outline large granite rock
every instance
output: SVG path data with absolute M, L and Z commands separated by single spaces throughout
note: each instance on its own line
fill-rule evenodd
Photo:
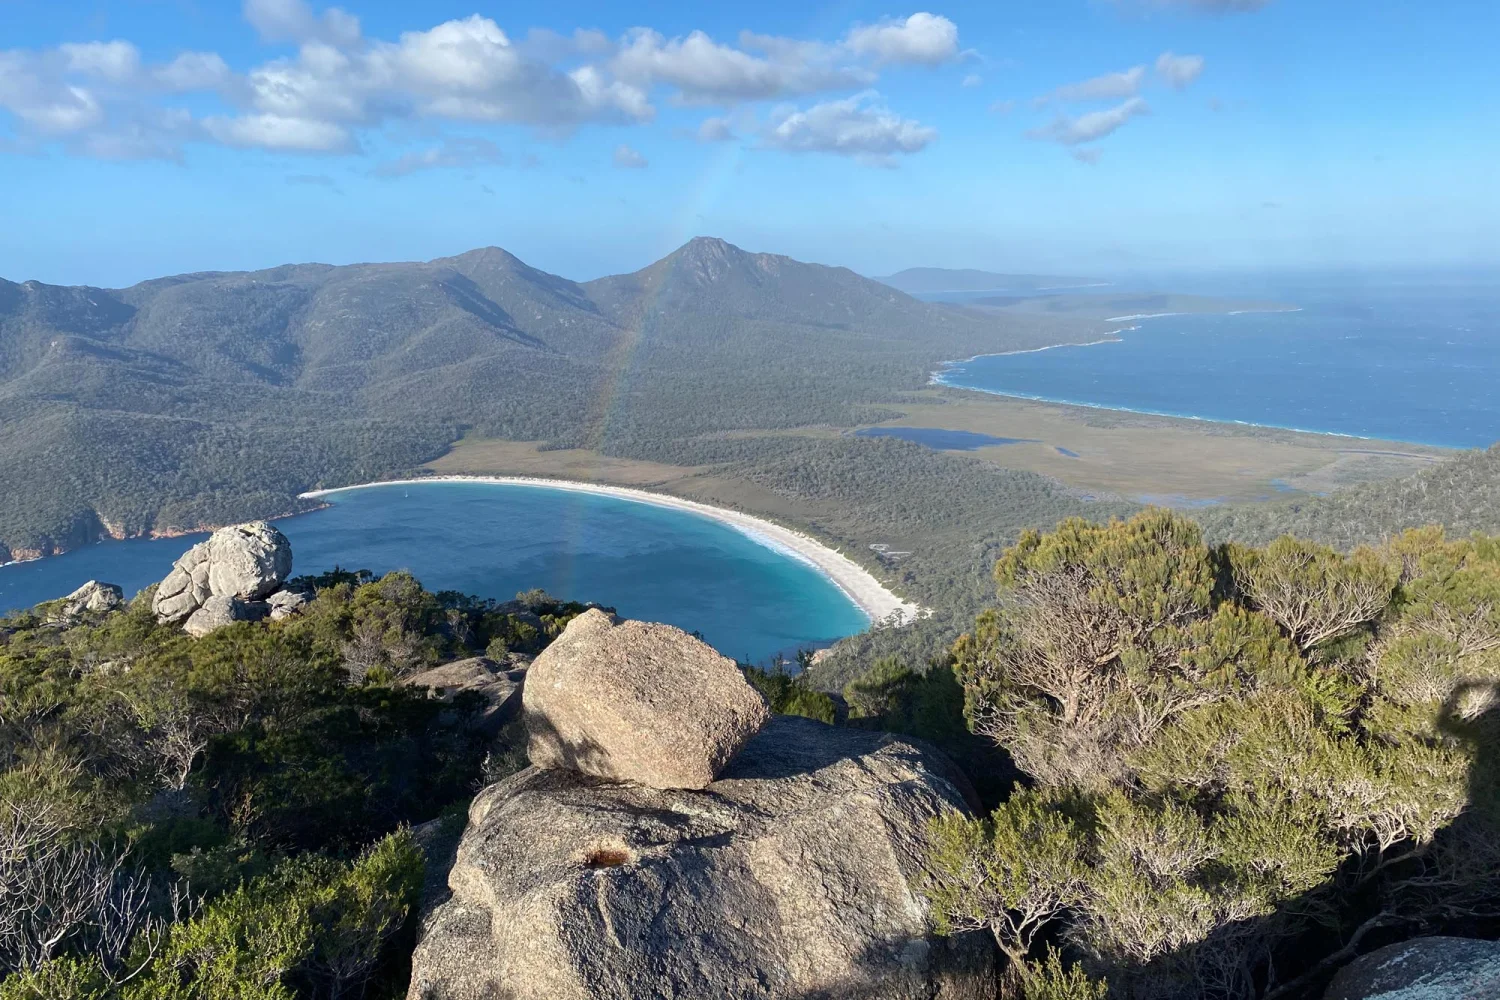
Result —
M 914 886 L 925 857 L 930 817 L 964 806 L 957 776 L 942 757 L 886 734 L 835 728 L 801 718 L 776 717 L 706 790 L 665 790 L 532 766 L 477 796 L 449 881 L 452 897 L 424 916 L 408 1000 L 591 1000 L 858 997 L 862 1000 L 965 1000 L 994 997 L 992 944 L 982 935 L 939 940 L 927 936 L 928 908 Z
M 474 657 L 448 663 L 402 678 L 399 684 L 426 689 L 430 697 L 451 702 L 459 693 L 474 693 L 484 700 L 475 723 L 475 729 L 487 735 L 494 735 L 519 714 L 522 700 L 522 688 L 527 672 L 525 668 L 508 669 L 494 660 L 484 657 Z
M 283 589 L 271 594 L 266 600 L 272 620 L 280 620 L 301 612 L 312 599 L 310 595 L 300 590 Z
M 216 595 L 209 598 L 186 619 L 182 629 L 194 637 L 201 637 L 235 622 L 263 620 L 270 612 L 270 608 L 262 602 L 243 601 L 235 597 Z
M 708 785 L 769 716 L 763 697 L 749 685 L 735 663 L 703 642 L 668 624 L 621 620 L 601 610 L 592 609 L 579 616 L 538 656 L 528 675 L 523 701 L 529 737 L 528 754 L 532 763 L 543 768 L 568 768 L 603 777 L 636 781 L 657 788 L 701 788 Z
M 1325 994 L 1325 1000 L 1443 1000 L 1492 1000 L 1500 996 L 1500 942 L 1462 938 L 1434 936 L 1418 938 L 1385 947 L 1356 959 L 1338 972 Z
M 205 541 L 194 546 L 175 563 L 172 571 L 158 586 L 153 602 L 153 611 L 162 622 L 182 621 L 192 615 L 211 597 L 229 597 L 254 602 L 275 592 L 290 573 L 292 562 L 290 542 L 275 528 L 262 520 L 218 529 Z
M 66 597 L 63 613 L 68 616 L 75 616 L 88 612 L 104 612 L 113 610 L 124 603 L 123 589 L 117 585 L 90 580 Z

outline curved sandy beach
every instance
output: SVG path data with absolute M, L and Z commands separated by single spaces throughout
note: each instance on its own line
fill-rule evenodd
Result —
M 874 622 L 888 622 L 899 625 L 913 621 L 925 611 L 917 605 L 904 601 L 881 584 L 872 574 L 849 558 L 807 535 L 748 514 L 646 490 L 547 478 L 446 475 L 368 483 L 301 493 L 304 499 L 317 499 L 345 491 L 391 485 L 406 485 L 439 482 L 461 482 L 534 487 L 596 494 L 688 512 L 717 521 L 731 527 L 760 544 L 810 565 L 833 583 Z

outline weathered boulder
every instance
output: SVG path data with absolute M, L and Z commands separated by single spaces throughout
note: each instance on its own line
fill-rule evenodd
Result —
M 181 621 L 191 615 L 211 597 L 232 597 L 244 600 L 259 600 L 276 591 L 292 569 L 291 545 L 282 533 L 266 522 L 258 521 L 219 529 L 206 540 L 194 546 L 175 563 L 172 571 L 158 586 L 153 602 L 153 611 L 161 622 Z
M 122 588 L 117 585 L 90 580 L 66 597 L 63 613 L 68 616 L 75 616 L 88 612 L 105 612 L 119 607 L 124 601 Z
M 276 592 L 267 597 L 265 602 L 270 609 L 270 619 L 275 620 L 280 620 L 300 612 L 306 604 L 310 602 L 311 598 L 308 594 L 301 591 L 284 589 Z
M 528 675 L 523 701 L 529 738 L 528 754 L 532 763 L 543 768 L 567 768 L 607 778 L 630 780 L 658 788 L 701 788 L 709 784 L 769 716 L 763 697 L 749 685 L 735 663 L 702 641 L 668 624 L 621 620 L 601 610 L 594 608 L 578 616 L 537 658 Z
M 243 601 L 236 597 L 215 595 L 210 597 L 190 615 L 183 625 L 184 631 L 195 637 L 201 637 L 235 622 L 244 621 L 259 621 L 270 613 L 269 607 L 261 602 Z
M 916 886 L 926 853 L 930 817 L 964 807 L 956 774 L 941 756 L 887 734 L 831 727 L 796 717 L 776 717 L 738 754 L 720 779 L 702 791 L 657 789 L 566 771 L 531 767 L 485 790 L 476 798 L 449 882 L 452 897 L 424 916 L 408 1000 L 466 1000 L 481 997 L 527 1000 L 589 1000 L 858 997 L 862 1000 L 965 1000 L 994 997 L 993 946 L 985 936 L 928 937 L 928 909 Z
M 1488 1000 L 1500 996 L 1500 942 L 1463 938 L 1434 936 L 1417 938 L 1382 948 L 1355 959 L 1338 972 L 1325 994 L 1325 1000 L 1469 1000 Z
M 482 656 L 452 662 L 402 678 L 399 684 L 426 689 L 430 697 L 450 701 L 461 692 L 471 692 L 480 696 L 484 703 L 475 723 L 475 729 L 492 736 L 519 714 L 522 700 L 522 688 L 527 672 L 525 668 L 507 670 L 495 661 Z

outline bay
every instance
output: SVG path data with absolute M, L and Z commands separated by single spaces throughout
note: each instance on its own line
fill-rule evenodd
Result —
M 452 590 L 505 601 L 524 589 L 542 588 L 557 597 L 614 606 L 625 617 L 665 622 L 699 632 L 724 654 L 761 663 L 803 648 L 824 646 L 867 627 L 869 619 L 831 582 L 811 566 L 704 516 L 606 496 L 526 486 L 477 483 L 434 482 L 374 487 L 329 495 L 328 508 L 275 522 L 292 543 L 296 574 L 314 574 L 332 569 L 409 570 L 430 590 Z M 118 584 L 130 595 L 165 576 L 174 560 L 205 535 L 103 542 L 55 557 L 0 567 L 0 614 L 65 595 L 90 578 Z
M 1486 273 L 1412 276 L 1306 276 L 1277 283 L 1199 282 L 1187 289 L 1199 293 L 1274 297 L 1301 307 L 1297 312 L 1167 316 L 1120 320 L 1120 342 L 983 357 L 951 364 L 937 377 L 943 384 L 1040 400 L 1459 448 L 1486 447 L 1500 439 L 1500 282 Z

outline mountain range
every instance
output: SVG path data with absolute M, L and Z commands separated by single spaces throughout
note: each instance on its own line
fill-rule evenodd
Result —
M 711 460 L 723 432 L 822 424 L 850 427 L 925 380 L 946 359 L 1085 339 L 1093 325 L 1075 318 L 1003 316 L 923 301 L 851 271 L 744 251 L 721 240 L 701 237 L 638 272 L 579 283 L 535 269 L 493 246 L 423 263 L 290 265 L 254 272 L 187 274 L 114 289 L 0 281 L 0 559 L 54 553 L 99 537 L 167 533 L 297 509 L 303 490 L 407 471 L 440 454 L 465 433 L 646 458 Z

